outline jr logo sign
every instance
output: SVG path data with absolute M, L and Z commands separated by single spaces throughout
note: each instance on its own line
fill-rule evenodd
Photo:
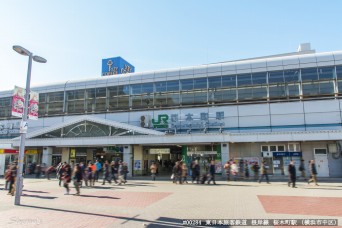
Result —
M 154 119 L 152 119 L 152 121 L 154 128 L 168 128 L 168 119 L 169 119 L 168 115 L 164 114 L 160 114 L 162 115 L 158 115 L 158 119 L 157 121 Z

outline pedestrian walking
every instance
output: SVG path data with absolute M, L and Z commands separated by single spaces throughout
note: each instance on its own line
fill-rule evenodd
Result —
M 264 177 L 265 177 L 268 184 L 270 184 L 268 174 L 268 168 L 269 168 L 264 160 L 262 163 L 261 171 L 262 173 L 259 180 L 259 182 L 260 184 L 263 178 Z
M 80 194 L 80 189 L 83 177 L 82 172 L 81 166 L 78 164 L 76 164 L 74 168 L 73 175 L 74 184 L 76 191 L 76 192 L 75 196 L 79 196 Z
M 9 190 L 8 195 L 10 195 L 14 196 L 15 191 L 16 187 L 15 185 L 17 172 L 17 163 L 15 162 L 11 165 L 10 169 L 9 184 Z
M 198 160 L 196 160 L 194 161 L 193 162 L 191 167 L 192 171 L 192 184 L 195 180 L 197 184 L 199 184 L 200 176 L 200 167 L 198 163 Z
M 110 172 L 110 168 L 108 162 L 109 161 L 106 161 L 103 166 L 103 181 L 102 185 L 105 185 L 105 182 L 108 181 L 110 185 L 111 183 Z
M 124 170 L 124 165 L 122 161 L 119 161 L 119 172 L 118 170 L 119 175 L 118 179 L 118 183 L 120 186 L 123 182 L 125 184 L 126 182 L 124 178 L 125 171 Z
M 10 183 L 12 174 L 11 167 L 12 166 L 8 165 L 6 170 L 5 173 L 4 177 L 5 181 L 5 189 L 3 190 L 8 190 L 9 188 Z
M 66 164 L 64 168 L 64 171 L 62 176 L 63 184 L 64 188 L 66 188 L 66 192 L 65 195 L 69 195 L 70 191 L 69 184 L 71 181 L 71 168 L 69 164 Z
M 50 174 L 55 170 L 54 166 L 51 165 L 46 171 L 46 175 L 48 180 L 50 180 Z
M 304 181 L 308 180 L 306 178 L 306 171 L 305 166 L 304 159 L 301 159 L 299 167 L 299 171 L 301 172 L 301 177 L 303 177 Z
M 112 180 L 116 183 L 118 183 L 119 171 L 119 167 L 120 165 L 118 161 L 112 161 L 111 166 L 111 172 L 112 176 L 111 179 Z
M 98 181 L 100 172 L 102 169 L 102 165 L 97 159 L 95 163 L 96 168 L 95 173 L 95 180 Z
M 157 167 L 155 163 L 156 162 L 152 162 L 151 167 L 150 165 L 151 176 L 153 181 L 155 181 L 156 177 Z
M 252 169 L 254 173 L 254 179 L 255 181 L 259 179 L 260 165 L 259 167 L 258 162 L 254 162 L 253 167 L 252 165 Z
M 308 184 L 311 184 L 309 183 L 314 182 L 316 187 L 317 185 L 318 187 L 317 180 L 317 173 L 318 175 L 316 167 L 315 162 L 316 161 L 312 160 L 310 162 L 310 166 L 309 166 L 311 178 L 308 180 Z
M 181 179 L 180 181 L 181 175 L 181 170 L 180 163 L 178 160 L 173 167 L 172 171 L 173 177 L 173 183 L 177 184 L 177 182 L 178 180 L 180 184 L 181 183 Z
M 39 180 L 41 173 L 42 169 L 41 171 L 41 165 L 37 164 L 39 165 L 36 165 L 35 170 L 35 178 L 38 178 Z
M 187 183 L 185 184 L 189 183 L 187 181 L 188 169 L 186 163 L 183 163 L 182 166 L 182 172 L 181 176 L 182 174 L 182 178 L 181 182 L 183 183 Z
M 245 171 L 245 179 L 249 179 L 249 169 L 248 162 L 249 161 L 245 160 L 245 167 L 244 165 Z
M 125 162 L 123 162 L 122 165 L 123 178 L 125 183 L 127 182 L 127 174 L 129 173 L 127 163 Z M 158 173 L 158 169 L 157 167 L 157 171 Z
M 226 175 L 227 181 L 231 181 L 230 180 L 231 166 L 230 161 L 227 161 L 225 165 L 224 166 L 225 171 Z
M 233 164 L 231 166 L 231 173 L 233 177 L 233 180 L 236 181 L 237 180 L 237 176 L 239 171 L 238 172 L 238 167 L 236 163 L 234 161 Z
M 209 178 L 208 183 L 209 185 L 212 180 L 213 182 L 213 184 L 216 185 L 215 178 L 215 174 L 216 170 L 215 166 L 215 162 L 216 161 L 212 160 L 210 165 L 209 168 L 210 180 Z
M 292 188 L 296 188 L 295 183 L 296 185 L 296 170 L 295 166 L 294 161 L 291 161 L 288 167 L 289 179 L 288 185 L 290 188 L 292 182 Z

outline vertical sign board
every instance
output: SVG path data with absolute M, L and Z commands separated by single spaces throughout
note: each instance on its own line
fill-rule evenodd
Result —
M 121 74 L 132 73 L 135 71 L 135 67 L 122 58 L 120 57 L 113 57 L 115 58 L 102 59 L 102 71 L 101 75 L 104 76 Z
M 30 93 L 29 108 L 28 115 L 29 119 L 36 120 L 38 120 L 38 112 L 39 98 L 39 94 L 36 92 L 31 91 Z
M 23 88 L 16 86 L 15 86 L 12 99 L 12 116 L 14 116 L 22 118 L 24 111 L 26 90 Z M 37 120 L 38 118 L 38 112 L 39 98 L 39 94 L 36 92 L 31 91 L 30 94 L 29 107 L 28 114 L 28 118 L 33 120 Z
M 25 89 L 17 86 L 15 86 L 12 99 L 12 116 L 21 117 L 23 116 L 24 108 L 24 103 L 25 91 L 26 93 Z

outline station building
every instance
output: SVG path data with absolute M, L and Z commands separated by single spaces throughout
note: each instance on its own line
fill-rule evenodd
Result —
M 311 49 L 309 44 L 301 44 L 297 52 L 204 65 L 154 71 L 107 76 L 77 81 L 73 80 L 34 87 L 31 89 L 39 93 L 39 120 L 30 122 L 26 139 L 25 163 L 34 162 L 49 165 L 62 161 L 87 162 L 97 160 L 122 160 L 127 162 L 131 175 L 147 175 L 152 161 L 158 161 L 160 173 L 169 174 L 174 161 L 182 160 L 189 164 L 192 160 L 199 160 L 203 172 L 209 160 L 215 160 L 217 173 L 224 175 L 223 164 L 230 159 L 237 161 L 260 162 L 265 160 L 270 167 L 270 173 L 274 175 L 286 175 L 290 160 L 295 160 L 297 167 L 301 158 L 307 161 L 315 159 L 319 177 L 342 177 L 342 115 L 341 111 L 342 79 L 342 51 L 318 53 Z M 16 158 L 20 146 L 19 133 L 20 119 L 11 116 L 12 95 L 13 91 L 1 91 L 0 96 L 0 175 L 4 173 L 4 167 Z

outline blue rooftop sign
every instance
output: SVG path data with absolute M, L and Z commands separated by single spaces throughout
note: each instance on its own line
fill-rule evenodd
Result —
M 127 61 L 120 57 L 113 57 L 115 58 L 102 59 L 102 76 L 113 75 L 120 74 L 131 73 L 135 71 L 135 70 L 134 66 L 127 62 Z

